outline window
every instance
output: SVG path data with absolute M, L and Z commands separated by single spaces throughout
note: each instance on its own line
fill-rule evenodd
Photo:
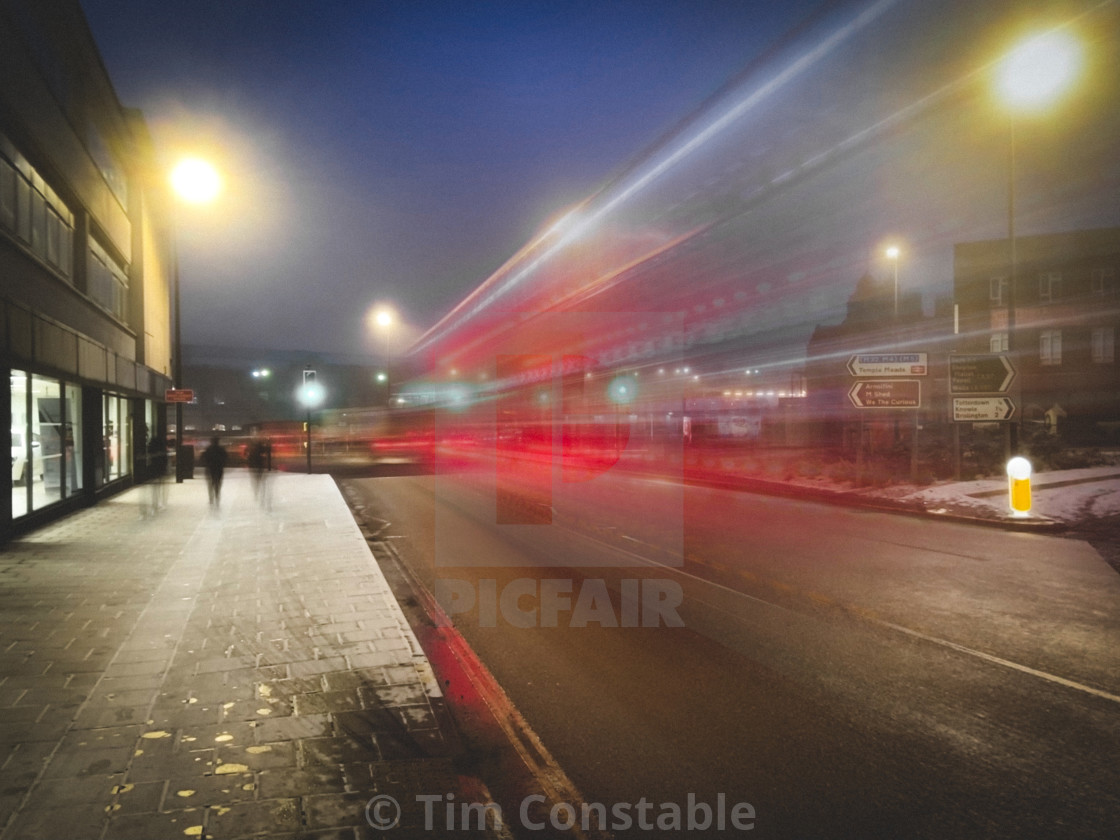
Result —
M 1102 269 L 1094 269 L 1091 273 L 1091 293 L 1097 296 L 1104 296 L 1114 294 L 1116 286 L 1116 273 L 1114 269 L 1108 268 Z
M 1114 346 L 1115 330 L 1111 327 L 1099 327 L 1093 329 L 1091 335 L 1091 357 L 1093 363 L 1102 364 L 1114 363 Z
M 102 308 L 122 321 L 127 321 L 128 285 L 128 277 L 126 269 L 92 238 L 89 243 L 87 284 L 90 297 Z
M 35 255 L 68 279 L 72 274 L 73 215 L 53 190 L 4 135 L 0 133 L 0 230 L 6 231 L 32 251 Z
M 56 380 L 32 374 L 31 379 L 31 405 L 30 428 L 37 451 L 32 454 L 39 458 L 32 476 L 32 509 L 37 510 L 61 500 L 63 493 L 62 480 L 63 476 L 65 440 L 62 393 L 60 383 Z
M 991 303 L 998 306 L 1004 305 L 1007 301 L 1008 295 L 1008 286 L 1009 282 L 1006 276 L 991 277 L 989 298 Z
M 29 393 L 27 372 L 12 369 L 10 373 L 11 392 L 10 399 L 10 429 L 11 449 L 12 513 L 13 518 L 26 515 L 30 508 L 31 485 L 41 468 L 42 458 L 37 439 L 33 440 L 28 420 L 29 414 L 28 401 Z
M 1040 333 L 1040 363 L 1043 365 L 1060 365 L 1062 360 L 1061 330 L 1045 330 Z
M 1062 276 L 1060 272 L 1044 272 L 1039 275 L 1039 300 L 1044 303 L 1052 301 L 1061 297 L 1062 283 Z
M 1008 332 L 1000 332 L 992 335 L 990 339 L 990 352 L 996 353 L 1008 351 L 1009 347 L 1008 342 Z

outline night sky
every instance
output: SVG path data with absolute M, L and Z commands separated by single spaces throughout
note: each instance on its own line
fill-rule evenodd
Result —
M 395 305 L 406 325 L 394 337 L 399 348 L 434 323 L 541 228 L 617 174 L 818 5 L 807 0 L 773 2 L 632 0 L 552 2 L 426 2 L 422 0 L 179 0 L 80 0 L 122 104 L 143 110 L 168 164 L 179 150 L 207 154 L 221 166 L 227 184 L 220 200 L 204 210 L 183 209 L 178 220 L 185 342 L 361 354 L 377 349 L 364 322 L 367 310 L 378 301 Z

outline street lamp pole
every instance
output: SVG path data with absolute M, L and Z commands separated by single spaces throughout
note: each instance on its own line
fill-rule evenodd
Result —
M 384 306 L 377 309 L 373 314 L 373 326 L 382 336 L 384 355 L 384 364 L 385 404 L 388 409 L 391 405 L 391 397 L 392 375 L 391 367 L 392 361 L 392 338 L 391 333 L 396 319 L 393 310 Z M 378 381 L 383 378 L 379 374 Z
M 216 170 L 207 162 L 194 158 L 189 158 L 179 162 L 170 174 L 170 182 L 175 195 L 190 204 L 206 204 L 212 201 L 221 190 L 221 179 Z M 178 250 L 176 236 L 175 245 L 175 255 L 172 279 L 174 304 L 173 369 L 174 388 L 183 389 L 183 353 L 181 329 L 181 304 Z M 176 483 L 182 483 L 185 477 L 185 465 L 183 461 L 183 403 L 177 401 L 175 414 L 176 420 L 175 450 L 176 458 Z
M 176 255 L 173 278 L 174 320 L 174 352 L 173 373 L 174 387 L 178 389 L 183 388 L 181 321 L 180 282 L 177 254 Z M 175 435 L 175 447 L 176 483 L 183 483 L 184 479 L 183 448 L 183 405 L 181 401 L 177 401 L 175 407 L 176 430 Z
M 886 249 L 886 256 L 893 262 L 893 309 L 894 319 L 897 321 L 899 313 L 899 287 L 898 283 L 899 277 L 898 270 L 898 266 L 900 251 L 897 246 L 891 246 Z
M 1024 41 L 1000 62 L 996 81 L 1005 105 L 1009 111 L 1007 187 L 1008 271 L 1007 305 L 1005 321 L 1007 353 L 1013 354 L 1017 346 L 1016 336 L 1017 251 L 1015 207 L 1016 201 L 1016 110 L 1036 111 L 1052 103 L 1072 82 L 1078 71 L 1080 62 L 1080 46 L 1068 30 L 1055 29 Z M 1007 424 L 1006 448 L 1009 457 L 1018 447 L 1018 420 L 1014 419 Z

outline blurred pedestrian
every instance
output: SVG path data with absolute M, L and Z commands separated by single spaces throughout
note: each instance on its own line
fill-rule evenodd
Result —
M 228 459 L 227 450 L 221 445 L 219 436 L 213 436 L 206 450 L 201 454 L 200 459 L 206 471 L 210 504 L 215 508 L 220 505 L 220 496 L 225 467 Z
M 247 459 L 254 495 L 260 505 L 268 508 L 268 492 L 266 470 L 266 465 L 269 460 L 265 441 L 260 438 L 254 438 L 249 445 Z
M 157 433 L 152 435 L 147 445 L 149 473 L 149 496 L 148 513 L 153 516 L 166 506 L 167 492 L 166 478 L 168 461 L 165 438 Z

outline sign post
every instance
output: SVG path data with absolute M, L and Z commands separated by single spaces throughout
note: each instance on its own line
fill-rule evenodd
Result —
M 860 418 L 856 476 L 857 485 L 862 481 L 865 410 L 913 410 L 913 431 L 911 437 L 911 477 L 916 481 L 917 465 L 918 410 L 922 408 L 921 380 L 917 378 L 929 375 L 928 352 L 908 353 L 877 353 L 857 354 L 850 357 L 846 366 L 850 375 L 856 378 L 848 393 L 849 402 L 859 411 Z M 897 440 L 898 420 L 895 414 L 895 434 Z
M 996 423 L 1011 424 L 1017 412 L 1016 397 L 1010 393 L 1017 372 L 1009 357 L 1003 354 L 954 354 L 949 355 L 949 386 L 950 414 L 954 423 Z M 959 479 L 961 457 L 959 427 L 954 427 L 954 454 L 955 474 Z

